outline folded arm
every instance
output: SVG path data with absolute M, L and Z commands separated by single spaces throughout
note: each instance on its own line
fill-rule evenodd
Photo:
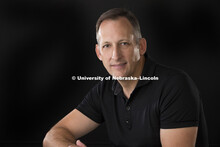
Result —
M 76 146 L 76 140 L 82 136 L 83 136 L 90 132 L 99 126 L 99 124 L 95 122 L 86 116 L 76 109 L 75 109 L 71 112 L 55 125 L 46 135 L 43 142 L 43 146 L 46 147 L 68 147 L 69 145 Z

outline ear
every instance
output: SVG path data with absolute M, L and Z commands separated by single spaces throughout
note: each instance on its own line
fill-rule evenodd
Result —
M 99 45 L 97 43 L 95 48 L 96 54 L 99 60 L 102 61 L 102 57 L 100 52 Z
M 147 43 L 145 38 L 141 38 L 139 42 L 139 46 L 140 48 L 139 47 L 140 51 L 140 55 L 144 55 L 147 49 Z

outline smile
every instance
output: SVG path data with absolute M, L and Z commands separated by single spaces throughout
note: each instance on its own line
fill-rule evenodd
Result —
M 118 64 L 113 64 L 109 65 L 113 68 L 118 69 L 124 68 L 127 63 L 120 63 Z

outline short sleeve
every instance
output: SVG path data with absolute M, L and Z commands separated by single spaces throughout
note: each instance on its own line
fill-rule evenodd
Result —
M 184 73 L 178 73 L 167 80 L 165 87 L 164 85 L 164 90 L 161 97 L 160 108 L 160 122 L 161 128 L 165 129 L 174 128 L 190 127 L 194 126 L 198 126 L 199 122 L 199 110 L 200 102 L 199 93 L 197 88 L 189 76 Z
M 103 116 L 101 110 L 100 93 L 100 89 L 101 91 L 100 86 L 101 85 L 100 83 L 98 84 L 90 90 L 88 94 L 87 94 L 83 100 L 76 108 L 78 110 L 85 115 L 94 121 L 98 123 L 102 123 L 104 121 Z

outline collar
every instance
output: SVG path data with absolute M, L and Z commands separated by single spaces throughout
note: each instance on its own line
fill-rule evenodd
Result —
M 155 75 L 153 75 L 155 70 L 156 64 L 146 53 L 145 55 L 145 62 L 143 70 L 141 76 L 141 77 L 145 76 L 143 77 L 151 77 Z M 120 84 L 117 80 L 113 80 L 112 89 L 112 90 L 114 93 L 114 95 L 118 95 L 122 90 L 122 86 Z M 135 89 L 139 87 L 143 86 L 149 83 L 150 82 L 152 81 L 149 80 L 139 80 L 137 84 Z

